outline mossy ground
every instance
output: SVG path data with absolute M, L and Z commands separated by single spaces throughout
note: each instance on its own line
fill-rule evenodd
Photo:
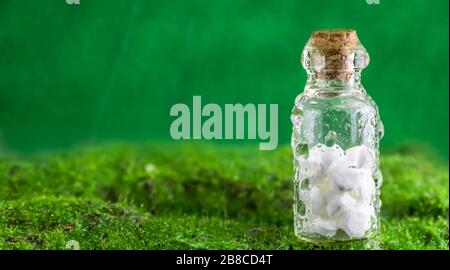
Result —
M 446 162 L 436 160 L 426 151 L 403 147 L 383 153 L 381 162 L 384 178 L 382 193 L 382 230 L 375 240 L 364 242 L 356 242 L 319 246 L 299 241 L 293 234 L 292 201 L 293 196 L 291 152 L 289 146 L 283 146 L 274 151 L 260 151 L 251 146 L 229 147 L 200 144 L 188 145 L 151 144 L 138 146 L 124 145 L 113 145 L 98 147 L 84 147 L 66 152 L 23 158 L 4 154 L 0 156 L 0 249 L 66 249 L 67 241 L 76 240 L 82 249 L 442 249 L 448 249 L 448 226 L 449 172 Z

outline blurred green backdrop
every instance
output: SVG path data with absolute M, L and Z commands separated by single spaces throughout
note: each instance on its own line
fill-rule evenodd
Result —
M 222 0 L 211 1 L 81 0 L 81 5 L 67 5 L 64 0 L 0 0 L 0 148 L 26 152 L 66 147 L 81 143 L 114 140 L 142 141 L 152 139 L 169 139 L 170 107 L 179 102 L 191 104 L 193 95 L 202 95 L 203 102 L 226 103 L 279 103 L 279 143 L 286 143 L 290 141 L 291 126 L 289 114 L 296 96 L 302 91 L 306 77 L 299 63 L 301 51 L 313 30 L 327 28 L 355 28 L 371 56 L 371 63 L 363 74 L 363 83 L 378 105 L 386 131 L 381 146 L 386 146 L 412 140 L 431 145 L 448 159 L 448 1 L 417 1 L 381 0 L 379 5 L 368 5 L 365 0 L 278 1 Z

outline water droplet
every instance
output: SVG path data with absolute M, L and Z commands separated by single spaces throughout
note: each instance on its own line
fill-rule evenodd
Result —
M 303 179 L 305 180 L 301 181 L 300 188 L 301 190 L 305 190 L 310 188 L 310 184 L 309 179 Z
M 347 131 L 351 130 L 351 125 L 348 123 L 346 123 L 344 127 L 345 130 Z
M 298 200 L 296 204 L 297 212 L 299 215 L 304 216 L 306 211 L 305 206 L 303 202 L 304 201 Z
M 308 153 L 308 145 L 303 143 L 299 143 L 296 148 L 296 154 L 295 152 L 296 157 L 302 156 L 306 156 Z
M 325 143 L 327 146 L 331 146 L 335 144 L 336 144 L 337 137 L 337 133 L 335 131 L 331 130 L 330 130 L 325 137 Z
M 78 241 L 74 240 L 70 240 L 66 242 L 66 249 L 73 250 L 80 250 L 80 246 Z

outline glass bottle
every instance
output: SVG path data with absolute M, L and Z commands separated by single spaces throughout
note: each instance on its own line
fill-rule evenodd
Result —
M 379 215 L 381 203 L 380 192 L 382 177 L 379 167 L 379 142 L 384 132 L 382 123 L 379 116 L 377 106 L 367 94 L 360 81 L 361 70 L 369 64 L 369 56 L 353 30 L 326 30 L 314 32 L 306 45 L 302 54 L 302 64 L 307 72 L 307 81 L 304 91 L 296 99 L 291 116 L 293 131 L 291 144 L 294 156 L 295 185 L 294 208 L 294 220 L 295 234 L 302 239 L 314 242 L 343 241 L 369 238 L 377 232 L 380 226 Z

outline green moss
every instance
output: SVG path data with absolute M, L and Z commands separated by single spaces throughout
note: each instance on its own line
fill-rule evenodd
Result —
M 222 147 L 202 144 L 177 146 L 160 144 L 139 146 L 117 145 L 98 147 L 86 147 L 67 152 L 23 158 L 15 158 L 4 155 L 0 160 L 0 249 L 64 249 L 69 240 L 78 240 L 81 249 L 376 249 L 448 249 L 448 166 L 431 158 L 425 151 L 390 151 L 383 155 L 382 164 L 384 179 L 382 194 L 382 231 L 376 240 L 368 242 L 358 242 L 320 246 L 301 242 L 293 236 L 292 215 L 292 168 L 291 153 L 288 146 L 281 147 L 276 151 L 259 151 L 253 147 Z

